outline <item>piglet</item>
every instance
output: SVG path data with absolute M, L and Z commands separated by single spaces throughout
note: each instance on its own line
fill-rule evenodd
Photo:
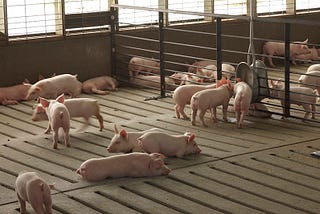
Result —
M 132 78 L 137 75 L 142 71 L 148 72 L 156 74 L 160 74 L 160 63 L 152 59 L 148 59 L 139 57 L 133 57 L 129 62 L 129 72 L 130 78 Z
M 100 108 L 97 100 L 89 98 L 74 98 L 72 99 L 65 99 L 64 103 L 68 110 L 71 118 L 77 117 L 81 117 L 85 119 L 86 123 L 81 129 L 84 129 L 89 123 L 90 117 L 95 115 L 99 122 L 99 130 L 102 131 L 104 127 L 103 122 L 103 118 L 100 113 Z M 33 122 L 34 121 L 39 121 L 48 120 L 48 117 L 43 107 L 40 102 L 34 110 L 32 117 Z
M 142 135 L 145 133 L 153 131 L 160 131 L 159 129 L 155 128 L 149 129 L 144 131 L 136 132 L 127 132 L 124 128 L 123 130 L 119 131 L 115 123 L 114 128 L 114 135 L 110 142 L 110 143 L 107 148 L 107 151 L 111 153 L 117 153 L 122 152 L 126 153 L 135 152 L 142 152 L 144 151 L 138 143 L 137 139 Z
M 208 65 L 204 67 L 199 69 L 198 68 L 197 74 L 201 76 L 204 76 L 204 82 L 209 82 L 216 81 L 217 79 L 217 67 L 214 65 Z M 222 72 L 222 77 L 223 77 L 227 79 L 231 79 L 234 75 L 235 77 L 235 67 L 229 64 L 223 62 L 221 70 Z
M 58 144 L 59 132 L 58 134 L 59 128 L 62 128 L 64 132 L 64 138 L 66 147 L 70 147 L 69 137 L 70 123 L 70 116 L 69 112 L 67 108 L 63 103 L 64 103 L 64 94 L 62 94 L 55 100 L 48 100 L 44 98 L 40 97 L 40 101 L 41 105 L 45 108 L 48 119 L 49 120 L 48 127 L 45 132 L 46 134 L 50 132 L 52 128 L 53 132 L 53 149 L 57 149 Z
M 20 214 L 26 214 L 26 202 L 29 202 L 34 210 L 38 214 L 52 214 L 52 202 L 51 198 L 50 189 L 54 188 L 53 184 L 49 184 L 44 180 L 35 172 L 21 172 L 18 176 L 15 183 L 15 189 L 20 205 Z
M 65 74 L 61 74 L 63 75 L 59 75 L 44 79 L 41 80 L 32 85 L 29 90 L 26 97 L 27 100 L 34 99 L 38 98 L 39 96 L 48 99 L 56 99 L 60 94 L 65 93 L 71 95 L 71 97 L 75 97 L 79 95 L 81 92 L 82 88 L 82 84 L 81 82 L 77 80 L 77 75 Z
M 290 89 L 290 105 L 295 104 L 299 105 L 303 107 L 305 111 L 305 114 L 304 119 L 308 118 L 310 114 L 311 111 L 312 113 L 312 119 L 315 119 L 315 112 L 316 104 L 317 100 L 316 93 L 313 89 L 306 87 L 297 87 L 291 86 Z M 270 84 L 270 97 L 276 99 L 280 99 L 281 104 L 283 108 L 283 115 L 285 115 L 285 98 L 284 85 L 281 80 L 274 82 L 271 79 Z
M 155 152 L 163 154 L 168 157 L 175 156 L 181 158 L 185 155 L 200 153 L 201 151 L 194 139 L 195 139 L 195 134 L 191 134 L 187 132 L 183 135 L 170 135 L 166 133 L 162 132 L 147 132 L 137 139 L 138 141 L 144 151 L 148 153 L 155 153 Z
M 214 59 L 213 61 L 207 60 L 204 60 L 200 61 L 196 61 L 191 65 L 188 66 L 188 72 L 191 73 L 196 73 L 198 69 L 204 68 L 205 67 L 209 65 L 216 65 L 216 61 Z
M 132 177 L 147 177 L 154 176 L 165 175 L 169 174 L 171 170 L 165 165 L 163 160 L 164 156 L 162 154 L 154 153 L 150 154 L 137 152 L 126 154 L 121 154 L 108 157 L 100 158 L 93 158 L 86 161 L 82 163 L 76 171 L 84 179 L 91 182 L 101 181 L 107 178 Z
M 250 107 L 252 95 L 252 90 L 250 86 L 247 83 L 243 82 L 239 82 L 235 84 L 233 88 L 235 97 L 234 104 L 235 113 L 237 122 L 237 128 L 242 128 L 243 126 L 243 120 L 245 115 L 247 115 Z
M 18 104 L 19 101 L 28 100 L 26 97 L 27 94 L 29 89 L 30 89 L 31 85 L 28 80 L 25 80 L 22 84 L 6 87 L 0 87 L 0 103 L 3 105 L 11 105 Z
M 189 119 L 189 118 L 184 111 L 186 104 L 190 104 L 191 97 L 197 92 L 203 90 L 212 88 L 216 88 L 216 84 L 212 84 L 208 85 L 186 85 L 180 86 L 174 90 L 173 96 L 172 97 L 175 104 L 175 108 L 174 106 L 176 116 L 179 120 L 180 118 L 181 114 L 183 118 L 184 119 Z
M 309 88 L 316 89 L 318 93 L 319 96 L 320 94 L 320 70 L 312 70 L 303 75 L 302 74 L 298 80 L 298 81 L 301 87 L 302 86 L 309 87 Z
M 285 52 L 285 43 L 283 42 L 265 42 L 263 46 L 263 53 L 264 55 L 268 55 L 267 57 L 268 57 L 269 64 L 271 67 L 275 67 L 275 66 L 272 61 L 272 56 L 276 55 L 277 56 L 284 56 Z M 297 43 L 291 43 L 290 46 L 290 60 L 291 58 L 293 64 L 295 65 L 296 64 L 295 61 L 297 55 L 304 54 L 308 54 L 311 52 L 307 45 L 308 41 L 308 39 L 305 40 L 305 41 Z M 262 57 L 262 61 L 266 60 L 265 59 L 265 57 L 266 56 Z
M 228 79 L 227 84 L 222 84 L 222 86 L 220 82 L 217 83 L 217 88 L 212 89 L 208 89 L 200 91 L 194 94 L 191 99 L 190 104 L 192 111 L 192 116 L 191 121 L 192 125 L 195 125 L 195 121 L 198 109 L 199 111 L 199 117 L 203 126 L 207 126 L 204 121 L 204 116 L 207 110 L 210 109 L 213 122 L 216 122 L 216 107 L 220 105 L 224 106 L 223 107 L 223 117 L 224 121 L 227 121 L 227 110 L 229 102 L 229 101 L 233 94 L 233 88 L 231 85 L 230 79 L 229 81 Z
M 90 94 L 94 93 L 104 95 L 109 93 L 110 92 L 104 90 L 111 90 L 115 91 L 119 85 L 118 81 L 115 79 L 109 76 L 99 76 L 101 77 L 97 77 L 89 79 L 83 82 L 82 87 L 82 91 L 85 93 Z

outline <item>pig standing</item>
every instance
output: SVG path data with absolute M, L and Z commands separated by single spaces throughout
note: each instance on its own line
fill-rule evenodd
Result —
M 151 73 L 160 74 L 160 64 L 152 59 L 148 59 L 137 57 L 132 57 L 129 63 L 129 74 L 131 79 L 135 76 L 139 74 L 140 71 L 150 72 Z
M 318 93 L 319 96 L 320 94 L 320 70 L 312 70 L 303 75 L 302 74 L 298 80 L 298 81 L 301 86 L 310 87 L 308 88 L 316 89 Z
M 237 128 L 242 128 L 243 124 L 243 120 L 245 115 L 247 115 L 249 110 L 252 97 L 252 90 L 250 86 L 247 83 L 243 82 L 239 82 L 235 84 L 233 90 L 234 90 L 235 98 L 234 102 L 235 108 L 234 106 L 237 123 Z
M 263 54 L 265 55 L 269 55 L 267 56 L 268 58 L 269 64 L 271 67 L 275 67 L 275 66 L 272 61 L 272 56 L 276 55 L 277 56 L 284 56 L 285 52 L 285 43 L 281 42 L 265 42 L 263 46 Z M 296 64 L 295 61 L 297 55 L 304 54 L 309 54 L 310 52 L 310 50 L 307 45 L 308 39 L 304 40 L 306 41 L 301 42 L 298 44 L 290 44 L 290 60 L 291 58 L 293 64 L 295 65 Z M 261 61 L 265 61 L 265 56 L 263 56 Z
M 165 175 L 169 174 L 171 170 L 166 166 L 165 166 L 163 161 L 164 155 L 156 153 L 149 154 L 137 152 L 133 153 L 125 154 L 121 154 L 103 158 L 93 158 L 88 160 L 81 164 L 79 168 L 75 171 L 84 179 L 91 182 L 100 181 L 107 178 L 130 177 L 148 177 L 152 176 Z
M 82 87 L 82 91 L 85 93 L 90 94 L 94 93 L 104 95 L 109 93 L 110 92 L 104 90 L 111 90 L 115 91 L 119 85 L 118 81 L 115 79 L 109 76 L 99 76 L 101 77 L 97 77 L 89 79 L 83 82 Z
M 315 119 L 315 110 L 316 100 L 315 91 L 313 91 L 313 89 L 306 87 L 290 87 L 290 105 L 295 104 L 299 105 L 303 107 L 305 111 L 305 114 L 304 119 L 308 118 L 311 111 L 312 111 L 312 119 Z M 274 82 L 271 79 L 270 83 L 271 87 L 270 88 L 270 95 L 272 98 L 279 99 L 283 108 L 283 116 L 285 113 L 285 102 L 284 97 L 285 99 L 284 85 L 281 80 Z
M 310 53 L 304 54 L 302 54 L 296 55 L 296 59 L 301 60 L 320 60 L 319 53 L 318 55 L 318 50 L 314 47 L 312 48 L 310 48 Z
M 38 214 L 52 214 L 52 202 L 50 193 L 50 189 L 54 189 L 54 185 L 50 185 L 45 181 L 35 172 L 21 172 L 17 178 L 15 184 L 15 189 L 20 205 L 20 214 L 26 214 L 26 202 L 29 202 L 34 210 Z
M 26 80 L 21 84 L 8 87 L 0 87 L 0 103 L 3 105 L 11 105 L 18 104 L 18 102 L 24 100 L 29 100 L 25 98 L 27 97 L 26 96 L 28 92 L 28 91 L 31 87 L 31 85 L 28 80 Z
M 124 129 L 122 129 L 119 133 L 119 131 L 115 123 L 114 128 L 114 135 L 110 142 L 109 146 L 107 147 L 107 151 L 111 153 L 117 153 L 122 152 L 126 153 L 133 152 L 144 152 L 144 151 L 138 143 L 137 139 L 142 135 L 145 133 L 153 131 L 160 131 L 159 129 L 155 128 L 154 128 L 139 132 L 128 132 Z
M 89 124 L 89 120 L 91 116 L 96 116 L 99 122 L 99 130 L 102 131 L 104 127 L 103 123 L 103 119 L 100 113 L 100 108 L 97 100 L 89 98 L 75 98 L 71 99 L 67 99 L 64 103 L 68 110 L 71 118 L 76 117 L 80 117 L 84 118 L 86 122 L 86 126 Z M 32 117 L 33 122 L 34 121 L 39 121 L 48 120 L 48 117 L 43 106 L 39 103 L 34 110 Z M 81 128 L 83 129 L 85 126 Z
M 168 157 L 175 156 L 181 158 L 185 155 L 200 153 L 201 151 L 196 142 L 194 141 L 195 135 L 187 132 L 183 135 L 170 135 L 163 132 L 147 132 L 137 139 L 139 143 L 145 152 L 150 153 L 159 153 L 163 154 Z
M 53 133 L 53 148 L 57 150 L 59 134 L 58 132 L 59 128 L 62 128 L 64 132 L 64 138 L 66 147 L 70 147 L 69 137 L 70 123 L 70 117 L 69 112 L 67 108 L 63 103 L 64 103 L 64 94 L 62 94 L 55 100 L 48 100 L 41 97 L 40 96 L 40 101 L 41 105 L 45 108 L 48 119 L 49 120 L 48 127 L 45 132 L 46 134 L 50 132 L 52 127 Z
M 172 97 L 176 105 L 175 104 L 174 110 L 175 108 L 175 113 L 177 118 L 180 119 L 180 115 L 182 115 L 183 119 L 189 119 L 189 118 L 184 111 L 185 105 L 190 103 L 191 98 L 196 92 L 207 89 L 214 88 L 216 87 L 216 84 L 211 84 L 209 85 L 186 85 L 180 86 L 177 88 L 175 90 Z
M 160 89 L 160 76 L 146 75 L 138 75 L 136 76 L 130 80 L 130 83 L 142 87 L 150 87 Z M 165 78 L 165 86 L 166 90 L 173 90 L 177 87 L 173 79 L 166 77 Z
M 203 126 L 207 126 L 204 121 L 204 116 L 207 110 L 210 109 L 211 111 L 211 115 L 213 122 L 216 122 L 216 107 L 220 105 L 224 106 L 223 107 L 223 117 L 224 121 L 227 121 L 227 110 L 230 98 L 232 97 L 233 93 L 233 88 L 232 88 L 230 80 L 227 80 L 228 83 L 221 86 L 220 87 L 220 83 L 217 83 L 217 88 L 213 89 L 208 89 L 200 91 L 194 94 L 191 99 L 190 104 L 192 111 L 192 117 L 191 121 L 192 125 L 195 125 L 195 120 L 196 116 L 199 109 L 199 117 Z
M 29 100 L 38 98 L 39 96 L 48 99 L 56 99 L 59 94 L 65 93 L 71 95 L 71 97 L 75 97 L 79 95 L 81 92 L 82 88 L 82 84 L 81 82 L 77 80 L 77 75 L 65 74 L 61 74 L 63 75 L 59 75 L 44 79 L 41 80 L 31 86 L 27 94 L 26 99 Z

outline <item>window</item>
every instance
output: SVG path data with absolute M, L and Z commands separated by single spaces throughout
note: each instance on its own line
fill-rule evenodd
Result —
M 247 14 L 247 0 L 215 0 L 214 3 L 214 13 L 217 14 L 223 14 L 234 15 L 238 15 Z
M 316 8 L 320 9 L 320 1 L 318 0 L 317 1 L 313 0 L 297 0 L 296 3 L 296 10 L 308 9 L 312 9 Z
M 174 1 L 169 1 L 168 9 L 174 10 L 187 11 L 195 12 L 199 12 L 203 13 L 204 11 L 204 0 L 198 0 L 194 1 L 190 0 L 176 0 Z M 201 19 L 204 17 L 202 16 L 192 15 L 180 14 L 170 13 L 169 16 L 169 21 L 179 21 L 184 20 Z

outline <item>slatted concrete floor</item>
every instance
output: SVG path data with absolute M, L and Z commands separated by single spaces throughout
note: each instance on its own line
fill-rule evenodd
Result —
M 47 122 L 31 122 L 32 102 L 25 102 L 14 106 L 0 107 L 0 213 L 19 213 L 19 207 L 14 190 L 14 184 L 17 174 L 22 170 L 36 171 L 49 182 L 54 182 L 57 190 L 52 191 L 54 213 L 72 214 L 77 213 L 233 213 L 280 213 L 320 213 L 320 159 L 309 156 L 311 151 L 320 150 L 320 124 L 292 119 L 284 120 L 276 118 L 266 119 L 246 117 L 245 128 L 240 130 L 236 128 L 234 122 L 225 123 L 221 121 L 206 128 L 199 126 L 191 126 L 191 122 L 174 118 L 173 104 L 171 98 L 147 101 L 143 98 L 157 96 L 158 92 L 142 89 L 120 88 L 120 90 L 104 96 L 92 95 L 81 95 L 85 97 L 92 97 L 99 100 L 106 129 L 100 133 L 96 119 L 92 119 L 93 124 L 84 133 L 75 130 L 82 125 L 81 119 L 72 120 L 71 148 L 67 148 L 61 143 L 58 150 L 52 150 L 52 136 L 43 134 Z M 167 165 L 174 170 L 169 175 L 150 178 L 131 178 L 107 179 L 103 182 L 91 183 L 81 180 L 75 171 L 82 162 L 93 157 L 111 156 L 105 149 L 112 137 L 114 122 L 130 131 L 148 129 L 152 127 L 161 128 L 170 133 L 175 134 L 183 133 L 188 129 L 196 134 L 196 139 L 202 150 L 202 154 L 187 156 L 183 159 L 173 158 L 166 159 Z M 234 121 L 234 116 L 229 114 L 230 121 Z M 33 213 L 29 205 L 28 212 Z M 220 119 L 222 113 L 218 110 Z

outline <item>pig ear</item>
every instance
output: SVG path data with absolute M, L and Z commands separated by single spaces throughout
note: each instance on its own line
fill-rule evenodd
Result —
M 57 99 L 56 97 L 56 101 L 61 102 L 59 103 L 64 103 L 65 97 L 64 99 L 64 94 L 61 94 Z
M 193 132 L 188 138 L 188 142 L 190 142 L 194 140 L 195 138 L 195 134 Z
M 41 88 L 37 86 L 36 88 L 35 86 L 35 91 L 39 91 L 37 92 L 41 91 Z
M 38 80 L 42 80 L 45 79 L 43 75 L 39 74 L 38 76 Z
M 41 105 L 45 108 L 47 108 L 49 105 L 49 101 L 44 98 L 40 97 L 39 97 Z
M 160 159 L 154 159 L 156 160 L 151 160 L 149 163 L 149 168 L 152 169 L 158 169 L 162 167 L 163 165 L 163 161 Z
M 122 136 L 122 137 L 127 139 L 127 133 L 125 129 L 122 129 L 120 132 L 120 136 Z
M 236 78 L 236 82 L 241 82 L 241 78 Z
M 218 88 L 222 85 L 221 81 L 218 81 L 216 84 L 216 88 Z
M 118 134 L 119 132 L 117 127 L 115 123 L 114 126 L 114 130 L 115 134 Z
M 23 82 L 23 84 L 30 84 L 30 82 L 26 77 Z
M 301 43 L 303 44 L 307 44 L 308 42 L 308 37 L 306 40 Z

